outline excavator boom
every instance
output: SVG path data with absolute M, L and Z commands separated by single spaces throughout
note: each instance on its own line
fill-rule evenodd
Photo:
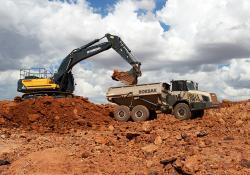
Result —
M 131 71 L 124 72 L 114 71 L 112 78 L 115 80 L 120 81 L 127 85 L 133 85 L 137 84 L 137 80 L 140 75 L 141 77 L 141 72 L 140 67 L 141 63 L 137 61 L 126 44 L 122 41 L 120 37 L 110 34 L 106 34 L 105 36 L 99 39 L 96 39 L 78 48 L 71 51 L 71 53 L 66 56 L 63 60 L 56 73 L 50 78 L 43 78 L 35 77 L 31 78 L 30 76 L 26 76 L 22 79 L 19 80 L 18 85 L 18 90 L 19 92 L 36 94 L 45 92 L 49 92 L 53 91 L 56 95 L 58 92 L 63 93 L 69 93 L 69 94 L 73 93 L 75 87 L 74 78 L 72 72 L 72 68 L 77 64 L 82 61 L 109 49 L 112 48 L 126 61 L 132 66 Z M 106 42 L 98 43 L 105 38 L 108 40 Z
M 74 84 L 71 84 L 74 82 L 73 77 L 71 71 L 74 66 L 81 61 L 98 54 L 111 48 L 112 48 L 126 61 L 132 66 L 132 70 L 125 72 L 124 72 L 115 71 L 112 77 L 115 80 L 120 81 L 127 85 L 132 85 L 137 84 L 137 78 L 142 75 L 141 74 L 140 67 L 141 63 L 136 60 L 132 54 L 131 51 L 121 39 L 117 36 L 109 34 L 106 34 L 105 36 L 99 39 L 96 39 L 85 45 L 79 48 L 73 50 L 62 62 L 59 68 L 57 73 L 53 77 L 55 82 L 60 86 L 62 91 L 74 91 Z M 104 38 L 107 38 L 108 41 L 97 44 L 99 42 Z

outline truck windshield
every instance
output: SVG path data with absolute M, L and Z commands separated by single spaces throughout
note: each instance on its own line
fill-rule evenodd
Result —
M 196 88 L 193 82 L 187 82 L 187 89 L 190 90 L 196 90 Z

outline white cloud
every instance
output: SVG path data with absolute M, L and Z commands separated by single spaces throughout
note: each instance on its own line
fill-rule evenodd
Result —
M 155 7 L 155 0 L 137 0 L 135 3 L 137 7 L 137 8 L 146 10 L 150 11 L 154 9 Z
M 250 39 L 250 2 L 246 0 L 237 1 L 233 0 L 211 0 L 207 1 L 201 0 L 169 0 L 164 8 L 155 14 L 151 12 L 155 7 L 155 0 L 120 0 L 110 11 L 107 16 L 103 17 L 99 14 L 83 0 L 76 4 L 62 3 L 58 1 L 52 2 L 41 0 L 34 1 L 30 0 L 17 1 L 13 0 L 1 1 L 0 12 L 0 32 L 0 43 L 5 46 L 0 49 L 0 77 L 8 76 L 10 72 L 17 72 L 18 67 L 48 67 L 59 64 L 62 60 L 71 50 L 81 46 L 92 40 L 102 37 L 107 32 L 120 36 L 142 63 L 143 75 L 140 82 L 170 81 L 172 79 L 192 79 L 199 82 L 202 89 L 217 92 L 221 98 L 231 98 L 231 96 L 238 96 L 249 95 L 249 67 L 250 49 L 248 48 Z M 129 65 L 114 52 L 109 50 L 85 61 L 86 64 L 79 64 L 74 69 L 76 80 L 76 94 L 89 97 L 93 100 L 103 101 L 106 90 L 109 86 L 118 85 L 118 83 L 111 80 L 110 76 L 113 68 L 130 69 Z M 15 87 L 17 77 L 16 76 L 0 82 L 2 92 L 9 85 Z M 165 32 L 158 21 L 163 21 L 171 26 L 169 31 Z M 139 9 L 145 9 L 149 13 L 140 16 L 135 12 Z M 17 92 L 12 92 L 16 87 L 9 90 L 8 95 L 13 95 Z M 91 64 L 91 68 L 85 68 Z

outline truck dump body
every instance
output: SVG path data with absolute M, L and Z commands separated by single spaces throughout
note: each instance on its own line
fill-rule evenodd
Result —
M 142 84 L 133 86 L 129 86 L 113 87 L 109 88 L 107 93 L 106 96 L 108 100 L 109 101 L 117 104 L 120 105 L 130 106 L 130 107 L 142 104 L 148 108 L 154 110 L 159 108 L 164 105 L 168 107 L 167 100 L 170 95 L 169 89 L 170 85 L 166 83 L 152 83 L 150 84 Z
M 169 85 L 165 83 L 152 83 L 150 84 L 143 84 L 132 86 L 127 86 L 113 87 L 109 88 L 107 94 L 106 93 L 107 98 L 112 97 L 119 96 L 127 96 L 128 94 L 132 94 L 135 96 L 149 95 L 162 94 L 162 92 L 163 92 L 167 93 L 166 89 L 162 87 Z

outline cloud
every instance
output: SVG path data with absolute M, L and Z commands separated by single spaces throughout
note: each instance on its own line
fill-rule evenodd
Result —
M 27 56 L 36 55 L 40 54 L 39 40 L 37 38 L 33 38 L 28 36 L 24 36 L 18 33 L 13 32 L 8 30 L 4 29 L 0 30 L 0 43 L 2 43 L 0 49 L 0 62 L 1 60 L 0 70 L 17 69 L 22 64 L 22 60 L 19 58 L 23 58 Z
M 249 31 L 250 27 L 250 2 L 246 0 L 237 1 L 233 0 L 212 0 L 208 1 L 198 0 L 169 0 L 164 7 L 155 12 L 156 1 L 150 0 L 120 0 L 111 8 L 106 16 L 102 16 L 98 11 L 86 1 L 82 0 L 77 3 L 62 3 L 61 1 L 27 0 L 18 1 L 9 0 L 1 2 L 0 11 L 0 41 L 1 45 L 0 52 L 0 77 L 7 76 L 13 72 L 12 78 L 0 82 L 0 92 L 9 91 L 2 98 L 10 97 L 16 95 L 15 88 L 18 77 L 18 69 L 24 67 L 54 67 L 60 63 L 64 57 L 74 49 L 108 33 L 119 35 L 142 63 L 143 76 L 139 81 L 143 83 L 162 81 L 169 81 L 173 79 L 192 79 L 199 82 L 202 89 L 217 92 L 221 98 L 231 98 L 231 96 L 240 96 L 249 95 L 249 68 L 250 54 L 249 43 L 250 35 Z M 112 69 L 117 68 L 128 71 L 131 67 L 116 53 L 111 49 L 89 59 L 74 67 L 74 72 L 76 79 L 76 94 L 86 96 L 95 101 L 105 101 L 105 93 L 108 87 L 120 84 L 111 80 Z M 160 21 L 171 26 L 167 32 L 163 30 Z M 140 9 L 145 10 L 147 14 L 137 15 Z M 6 88 L 10 86 L 14 88 Z

